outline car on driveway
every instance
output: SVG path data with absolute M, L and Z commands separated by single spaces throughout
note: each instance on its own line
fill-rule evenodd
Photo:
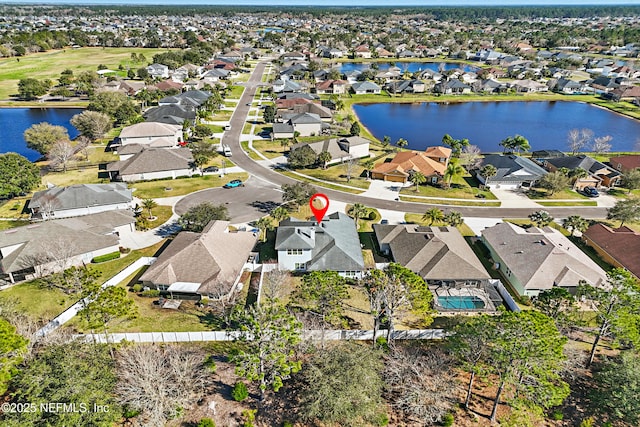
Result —
M 214 173 L 219 171 L 219 168 L 216 166 L 210 166 L 203 169 L 203 172 L 208 173 Z
M 244 186 L 243 182 L 240 180 L 232 180 L 224 185 L 223 188 L 234 188 Z
M 247 105 L 245 106 L 252 106 L 252 103 L 250 102 L 245 104 Z
M 592 187 L 585 187 L 582 191 L 582 193 L 588 197 L 594 198 L 599 197 L 599 193 L 596 188 Z

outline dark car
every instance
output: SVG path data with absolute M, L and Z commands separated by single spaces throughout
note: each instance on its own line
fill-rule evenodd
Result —
M 214 173 L 219 171 L 219 168 L 216 166 L 210 166 L 203 169 L 203 172 L 208 173 Z
M 223 187 L 226 188 L 234 188 L 242 186 L 244 186 L 243 182 L 240 180 L 232 180 L 224 185 Z
M 592 187 L 585 187 L 582 191 L 582 193 L 588 197 L 590 197 L 594 198 L 599 196 L 599 193 L 596 188 Z

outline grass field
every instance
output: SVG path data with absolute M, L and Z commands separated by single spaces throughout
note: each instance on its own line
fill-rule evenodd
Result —
M 118 70 L 119 65 L 128 66 L 135 69 L 149 65 L 141 62 L 131 63 L 131 53 L 142 54 L 146 57 L 147 62 L 151 62 L 153 55 L 168 50 L 165 49 L 126 48 L 81 48 L 77 49 L 53 50 L 47 52 L 34 54 L 18 58 L 0 58 L 0 99 L 5 100 L 17 92 L 17 85 L 19 80 L 25 78 L 50 79 L 56 82 L 62 71 L 69 68 L 76 74 L 83 71 L 97 71 L 98 65 L 103 64 L 113 70 Z
M 547 190 L 540 188 L 533 188 L 526 192 L 527 197 L 534 200 L 541 199 L 568 199 L 585 200 L 589 200 L 589 198 L 573 190 L 565 189 L 564 190 L 555 192 L 552 194 Z
M 244 181 L 248 178 L 248 174 L 244 173 L 231 173 L 221 177 L 214 175 L 208 175 L 203 177 L 183 178 L 171 180 L 151 181 L 131 184 L 131 187 L 135 188 L 134 196 L 142 199 L 147 198 L 157 198 L 184 195 L 188 194 L 192 192 L 208 188 L 219 187 L 232 180 L 239 179 Z
M 452 183 L 451 188 L 447 189 L 442 188 L 431 185 L 419 185 L 417 193 L 415 185 L 401 189 L 400 194 L 411 197 L 412 196 L 435 197 L 459 199 L 477 199 L 475 195 L 483 195 L 484 199 L 493 200 L 497 199 L 495 195 L 490 191 L 486 190 L 481 190 L 478 188 L 479 182 L 470 175 L 455 179 Z

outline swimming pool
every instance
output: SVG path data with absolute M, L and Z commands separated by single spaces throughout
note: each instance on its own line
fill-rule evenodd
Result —
M 445 309 L 464 310 L 471 310 L 484 309 L 485 305 L 484 301 L 480 298 L 476 296 L 438 296 L 438 302 L 441 307 Z

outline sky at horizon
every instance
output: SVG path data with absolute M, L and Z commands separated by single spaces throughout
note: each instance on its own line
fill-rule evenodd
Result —
M 604 6 L 627 5 L 640 5 L 640 0 L 398 0 L 390 4 L 390 0 L 271 0 L 267 2 L 263 0 L 187 0 L 181 1 L 169 0 L 44 0 L 1 0 L 1 4 L 44 4 L 53 5 L 57 4 L 96 5 L 171 5 L 175 6 L 186 5 L 264 6 L 347 6 L 351 7 L 382 6 L 392 7 L 411 6 L 534 6 L 546 5 L 563 6 L 597 5 Z

